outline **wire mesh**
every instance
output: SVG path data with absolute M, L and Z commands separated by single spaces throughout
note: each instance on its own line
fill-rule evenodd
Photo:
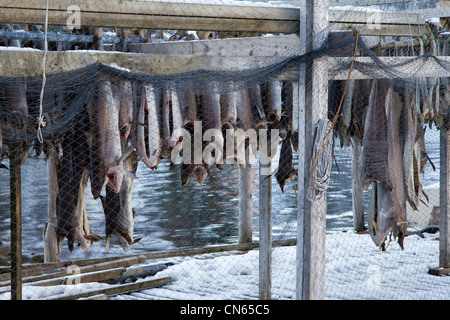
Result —
M 303 41 L 302 17 L 313 1 L 263 2 L 214 0 L 202 1 L 61 1 L 57 4 L 31 0 L 5 1 L 0 6 L 0 215 L 0 299 L 14 299 L 13 276 L 17 251 L 22 255 L 19 270 L 23 299 L 79 298 L 91 291 L 171 277 L 168 283 L 108 295 L 108 299 L 260 299 L 263 273 L 268 270 L 270 299 L 298 299 L 299 283 L 308 283 L 317 296 L 326 299 L 449 299 L 449 278 L 431 276 L 428 269 L 440 266 L 443 227 L 439 193 L 447 189 L 442 174 L 441 154 L 449 124 L 448 31 L 446 1 L 434 1 L 323 1 L 328 18 L 324 28 L 313 26 L 314 37 Z M 299 275 L 299 261 L 311 261 L 309 274 Z M 12 227 L 18 207 L 21 230 Z M 12 181 L 14 164 L 18 165 L 20 175 Z M 17 246 L 13 233 L 17 231 L 22 243 Z

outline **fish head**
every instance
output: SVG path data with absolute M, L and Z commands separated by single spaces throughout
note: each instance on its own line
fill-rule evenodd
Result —
M 118 165 L 117 166 L 113 166 L 108 169 L 107 176 L 108 180 L 107 185 L 111 188 L 117 193 L 119 192 L 123 181 L 124 175 L 123 165 Z
M 198 167 L 197 165 L 193 172 L 194 175 L 197 181 L 200 185 L 202 185 L 208 174 L 207 170 L 206 169 L 203 165 L 199 165 Z

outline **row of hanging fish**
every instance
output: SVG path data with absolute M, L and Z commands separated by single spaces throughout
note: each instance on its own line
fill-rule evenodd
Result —
M 67 128 L 62 128 L 61 133 L 46 137 L 43 144 L 36 139 L 23 143 L 22 161 L 26 161 L 28 150 L 34 148 L 36 157 L 43 151 L 48 161 L 49 189 L 49 210 L 54 210 L 57 219 L 55 228 L 59 246 L 67 238 L 70 251 L 77 244 L 88 252 L 92 242 L 106 239 L 107 248 L 113 236 L 118 239 L 125 251 L 138 240 L 134 238 L 134 212 L 131 206 L 132 182 L 136 177 L 137 164 L 141 162 L 150 169 L 156 170 L 161 159 L 171 160 L 172 151 L 182 145 L 183 137 L 173 139 L 175 130 L 182 128 L 194 136 L 195 121 L 202 121 L 202 135 L 209 129 L 216 129 L 223 133 L 223 141 L 216 137 L 210 141 L 202 141 L 201 154 L 209 149 L 219 170 L 229 152 L 217 152 L 217 145 L 226 146 L 226 129 L 279 129 L 279 135 L 270 138 L 278 145 L 281 139 L 280 166 L 276 173 L 276 178 L 283 192 L 286 182 L 294 179 L 293 154 L 296 137 L 292 125 L 293 87 L 291 82 L 269 82 L 236 92 L 201 94 L 194 94 L 190 91 L 155 87 L 149 84 L 120 80 L 97 80 L 88 99 Z M 33 120 L 28 114 L 26 82 L 2 90 L 0 130 L 7 134 L 4 141 L 12 141 L 15 133 Z M 85 191 L 88 186 L 94 199 L 101 199 L 106 220 L 105 239 L 90 232 L 86 210 Z M 49 88 L 44 98 L 44 110 L 49 128 L 58 124 L 58 119 L 64 118 L 65 95 Z M 193 175 L 197 183 L 202 184 L 210 173 L 210 165 L 204 161 L 197 163 L 180 163 L 180 181 L 185 186 Z M 8 153 L 8 143 L 2 148 L 5 157 Z M 191 158 L 195 157 L 193 146 Z M 52 116 L 51 111 L 58 110 Z
M 190 155 L 182 154 L 183 160 L 180 165 L 181 184 L 185 186 L 193 175 L 200 185 L 209 174 L 210 162 L 203 160 L 208 150 L 216 166 L 221 170 L 223 162 L 229 163 L 230 153 L 226 130 L 268 129 L 270 136 L 270 129 L 278 129 L 280 134 L 273 138 L 277 146 L 279 142 L 279 137 L 288 142 L 281 153 L 286 154 L 280 160 L 280 164 L 288 164 L 289 170 L 280 167 L 278 178 L 282 189 L 287 180 L 292 179 L 292 148 L 295 143 L 291 138 L 293 130 L 292 123 L 293 90 L 292 83 L 287 82 L 283 84 L 277 81 L 272 81 L 235 92 L 200 94 L 195 94 L 187 89 L 165 88 L 157 88 L 147 84 L 136 86 L 134 118 L 138 121 L 131 121 L 130 127 L 134 126 L 130 140 L 132 145 L 139 155 L 139 159 L 150 169 L 156 169 L 162 158 L 170 158 L 174 149 L 185 151 L 183 144 L 184 139 L 191 142 Z M 199 140 L 195 137 L 196 123 L 201 123 L 200 137 L 203 137 L 200 147 L 193 144 Z M 237 150 L 239 146 L 233 144 L 234 149 L 230 151 L 232 160 L 237 160 Z M 205 136 L 209 129 L 215 129 L 216 134 L 209 140 Z M 290 172 L 284 177 L 284 171 Z
M 361 80 L 350 83 L 350 94 L 354 97 L 353 102 L 347 97 L 343 100 L 341 118 L 334 133 L 343 138 L 343 144 L 349 143 L 348 138 L 348 133 L 362 141 L 362 177 L 363 187 L 366 191 L 372 185 L 372 194 L 367 213 L 369 232 L 374 243 L 382 249 L 386 248 L 393 236 L 402 248 L 404 239 L 407 233 L 407 203 L 414 210 L 418 210 L 419 201 L 426 203 L 428 199 L 420 181 L 420 174 L 424 173 L 426 163 L 429 159 L 426 151 L 424 135 L 426 130 L 424 113 L 419 112 L 418 104 L 425 106 L 423 99 L 419 99 L 416 91 L 409 88 L 395 88 L 380 80 Z M 335 91 L 342 84 L 335 84 Z
M 329 119 L 337 118 L 334 134 L 338 137 L 342 146 L 350 146 L 352 137 L 363 142 L 363 170 L 362 175 L 365 191 L 372 185 L 372 195 L 367 214 L 368 218 L 369 232 L 375 244 L 381 248 L 386 248 L 388 238 L 394 237 L 402 248 L 407 226 L 407 204 L 414 210 L 418 210 L 419 202 L 427 203 L 428 199 L 420 182 L 420 174 L 424 173 L 425 165 L 429 161 L 434 170 L 434 166 L 427 154 L 424 137 L 426 126 L 439 129 L 446 125 L 445 120 L 449 116 L 450 86 L 446 78 L 419 78 L 414 80 L 400 79 L 394 82 L 396 87 L 389 86 L 388 81 L 378 80 L 349 80 L 345 94 L 346 81 L 330 81 L 329 100 Z M 430 41 L 429 54 L 435 56 L 448 54 L 449 47 L 447 40 L 441 48 L 433 40 Z M 419 39 L 421 43 L 419 55 L 424 55 L 423 42 Z M 401 50 L 396 54 L 403 55 Z

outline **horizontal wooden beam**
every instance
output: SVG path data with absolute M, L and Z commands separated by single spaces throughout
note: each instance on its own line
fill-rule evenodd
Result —
M 286 20 L 266 20 L 244 19 L 221 18 L 217 18 L 189 17 L 153 14 L 125 14 L 105 12 L 83 12 L 81 16 L 81 25 L 88 27 L 92 26 L 118 28 L 163 29 L 181 30 L 228 31 L 255 32 L 270 33 L 295 33 L 297 30 L 297 22 Z M 4 23 L 37 24 L 42 24 L 45 19 L 45 11 L 41 10 L 12 8 L 7 10 L 0 7 L 0 21 Z M 49 11 L 49 23 L 56 25 L 66 25 L 69 14 L 64 11 Z
M 349 5 L 356 6 L 363 6 L 382 5 L 398 3 L 400 1 L 398 0 L 330 0 L 330 6 L 345 6 Z
M 221 71 L 225 72 L 240 71 L 247 69 L 261 68 L 269 66 L 276 61 L 273 57 L 256 57 L 225 56 L 154 54 L 124 53 L 115 52 L 95 51 L 51 51 L 46 54 L 46 72 L 47 76 L 58 73 L 71 71 L 97 63 L 123 68 L 135 73 L 159 75 L 173 75 L 202 70 L 205 71 Z M 13 77 L 32 77 L 41 76 L 42 72 L 41 68 L 43 56 L 43 52 L 36 50 L 0 50 L 0 76 Z
M 49 11 L 55 11 L 66 12 L 68 17 L 70 14 L 66 9 L 74 5 L 80 8 L 81 15 L 88 12 L 99 13 L 108 13 L 138 15 L 155 15 L 187 17 L 222 18 L 245 19 L 298 20 L 298 13 L 289 6 L 279 6 L 259 3 L 243 2 L 239 3 L 235 1 L 228 3 L 217 3 L 205 1 L 203 3 L 187 1 L 166 1 L 162 0 L 156 1 L 124 0 L 59 0 L 49 2 Z M 46 10 L 46 1 L 24 0 L 15 0 L 4 3 L 1 7 L 6 8 Z
M 388 24 L 401 25 L 418 24 L 422 25 L 426 22 L 423 16 L 417 13 L 403 12 L 388 12 L 374 11 L 362 9 L 345 10 L 339 9 L 333 9 L 329 11 L 329 23 L 345 23 L 368 24 Z
M 129 51 L 134 52 L 153 54 L 166 54 L 189 55 L 224 56 L 259 56 L 263 57 L 284 56 L 291 56 L 300 50 L 300 40 L 299 36 L 295 34 L 278 36 L 264 37 L 231 38 L 227 39 L 216 39 L 200 41 L 173 41 L 158 43 L 137 43 L 129 45 Z
M 236 44 L 246 39 L 229 39 L 230 51 L 225 51 L 226 55 L 220 52 L 220 40 L 211 40 L 191 42 L 178 42 L 178 46 L 184 43 L 185 47 L 177 47 L 177 50 L 171 49 L 169 45 L 163 45 L 161 50 L 154 46 L 142 46 L 149 51 L 156 50 L 173 53 L 155 53 L 150 54 L 140 53 L 128 53 L 97 51 L 52 51 L 47 53 L 46 62 L 46 71 L 48 75 L 71 71 L 97 63 L 123 68 L 135 73 L 162 75 L 173 75 L 197 71 L 220 71 L 225 72 L 242 71 L 266 67 L 280 61 L 271 54 L 277 52 L 275 48 L 271 48 L 267 52 L 255 50 L 251 56 L 251 46 L 242 51 L 241 55 L 234 55 L 234 51 L 240 47 Z M 357 70 L 358 64 L 362 66 L 374 63 L 370 57 L 357 57 L 355 61 L 355 69 L 352 73 L 352 79 L 391 78 L 395 75 L 402 78 L 425 77 L 449 77 L 450 73 L 447 67 L 450 65 L 450 57 L 439 57 L 442 64 L 431 58 L 425 61 L 419 59 L 414 61 L 411 57 L 379 57 L 380 61 L 388 66 L 389 71 L 378 68 L 372 68 L 369 75 Z M 43 56 L 43 52 L 38 50 L 29 50 L 14 48 L 7 48 L 0 51 L 0 76 L 13 77 L 30 77 L 41 76 L 41 68 Z M 351 58 L 345 57 L 328 57 L 329 69 L 334 70 L 348 64 Z M 296 46 L 300 40 L 295 35 L 284 38 L 274 38 L 274 42 L 279 44 L 288 39 L 292 40 L 291 45 Z M 348 70 L 342 70 L 336 74 L 330 73 L 330 79 L 343 80 L 347 79 Z M 284 80 L 294 80 L 298 76 L 294 70 L 279 76 Z M 255 48 L 259 48 L 257 38 L 252 38 Z M 201 50 L 211 48 L 209 54 Z M 283 47 L 284 51 L 290 47 Z M 268 40 L 263 38 L 263 42 Z
M 299 8 L 287 5 L 282 6 L 260 3 L 256 4 L 247 2 L 225 4 L 209 3 L 162 2 L 127 0 L 89 0 L 84 1 L 62 0 L 49 2 L 49 25 L 66 25 L 69 19 L 74 13 L 68 9 L 71 5 L 79 8 L 80 25 L 87 27 L 91 26 L 102 27 L 156 29 L 251 32 L 270 33 L 298 33 L 300 15 Z M 356 25 L 362 35 L 412 35 L 423 35 L 426 29 L 418 28 L 426 22 L 423 17 L 417 13 L 398 12 L 394 13 L 380 13 L 374 18 L 374 12 L 359 10 L 337 10 L 330 10 L 329 17 L 332 30 L 348 30 Z M 33 0 L 15 0 L 0 4 L 0 23 L 23 24 L 43 24 L 45 20 L 45 1 L 37 2 Z M 379 28 L 374 27 L 373 23 L 383 26 Z M 410 24 L 412 28 L 404 28 Z
M 127 284 L 115 285 L 106 286 L 98 289 L 94 289 L 88 290 L 84 292 L 72 294 L 67 295 L 63 294 L 47 297 L 44 299 L 51 300 L 74 300 L 89 297 L 101 295 L 114 295 L 132 292 L 143 290 L 151 288 L 158 287 L 171 283 L 172 280 L 171 277 L 165 277 L 161 278 L 141 281 Z
M 358 66 L 359 65 L 363 67 L 374 63 L 371 57 L 359 57 L 355 58 L 355 67 L 352 72 L 351 79 L 375 79 L 398 78 L 434 77 L 432 78 L 443 77 L 450 77 L 450 56 L 439 56 L 439 62 L 432 58 L 426 60 L 420 59 L 413 59 L 413 57 L 377 57 L 381 62 L 386 65 L 386 69 L 376 67 L 372 67 L 369 74 L 357 70 Z M 329 57 L 328 59 L 329 63 L 330 79 L 339 80 L 346 80 L 348 76 L 348 70 L 342 70 L 336 73 L 331 70 L 337 70 L 344 65 L 349 65 L 352 58 L 344 57 Z
M 297 29 L 299 16 L 297 9 L 269 6 L 257 7 L 247 4 L 235 5 L 208 4 L 176 2 L 161 2 L 126 0 L 100 0 L 82 1 L 63 0 L 59 1 L 51 1 L 49 9 L 49 24 L 66 25 L 68 18 L 74 13 L 66 10 L 75 4 L 80 10 L 80 22 L 82 26 L 155 29 L 203 30 L 214 31 L 236 31 L 274 33 L 295 33 Z M 0 5 L 0 22 L 9 23 L 43 24 L 45 20 L 45 2 L 37 2 L 30 0 L 17 0 Z
M 413 24 L 409 25 L 403 24 L 382 24 L 376 25 L 364 24 L 342 23 L 334 23 L 330 26 L 332 30 L 339 30 L 343 31 L 354 30 L 358 31 L 360 35 L 367 36 L 382 36 L 417 37 L 421 37 L 425 35 L 431 35 L 431 28 L 427 25 L 421 25 Z

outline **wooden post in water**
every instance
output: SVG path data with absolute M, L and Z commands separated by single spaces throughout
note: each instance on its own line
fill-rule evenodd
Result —
M 326 58 L 321 58 L 300 67 L 298 92 L 299 124 L 299 147 L 303 146 L 304 149 L 298 151 L 298 208 L 297 223 L 296 298 L 301 300 L 324 299 L 325 295 L 325 242 L 326 220 L 326 196 L 315 200 L 309 201 L 306 196 L 310 183 L 314 128 L 315 123 L 320 119 L 326 119 L 328 107 L 328 72 Z M 311 1 L 301 1 L 300 6 L 300 32 L 301 42 L 306 44 L 301 53 L 305 53 L 312 50 L 320 48 L 324 42 L 328 40 L 328 16 L 329 0 L 315 0 Z
M 21 149 L 18 143 L 12 143 L 10 146 L 10 154 L 9 158 L 10 168 L 10 216 L 11 248 L 11 300 L 22 300 L 22 243 L 21 220 L 21 159 L 19 150 Z
M 440 199 L 439 220 L 440 241 L 439 248 L 439 267 L 429 269 L 430 274 L 441 276 L 442 275 L 446 275 L 450 273 L 450 118 L 450 110 L 447 113 L 447 123 L 440 131 L 440 191 L 439 195 Z M 444 1 L 440 0 L 440 8 L 450 8 L 450 1 Z M 441 24 L 446 22 L 442 17 L 441 19 Z M 444 55 L 448 55 L 447 51 Z
M 444 126 L 440 131 L 440 197 L 439 228 L 440 233 L 439 252 L 439 267 L 434 267 L 429 269 L 430 274 L 439 276 L 448 275 L 450 272 L 450 130 Z
M 267 163 L 262 163 L 260 160 L 259 177 L 259 240 L 260 244 L 259 251 L 259 300 L 269 300 L 271 297 L 271 283 L 272 263 L 271 259 L 272 241 L 272 175 L 267 172 L 271 170 L 271 162 Z
M 362 167 L 362 144 L 359 138 L 351 138 L 352 144 L 352 197 L 353 219 L 353 226 L 355 232 L 360 232 L 365 229 L 364 214 L 364 195 L 362 181 L 361 177 Z
M 246 148 L 245 157 L 245 162 L 242 166 L 238 165 L 239 175 L 239 216 L 238 239 L 238 244 L 248 243 L 252 243 L 252 207 L 253 203 L 252 196 L 252 168 L 250 162 L 249 152 L 250 152 L 249 148 Z
M 267 129 L 260 129 L 259 132 L 259 244 L 259 300 L 267 300 L 271 299 L 272 265 L 271 253 L 272 249 L 272 174 L 271 159 L 274 155 L 272 151 L 272 136 L 269 134 Z
M 440 267 L 445 268 L 450 268 L 450 129 L 442 128 L 440 134 Z
M 60 255 L 61 243 L 58 243 L 56 234 L 57 216 L 57 209 L 58 185 L 57 174 L 58 152 L 54 146 L 51 146 L 49 152 L 49 157 L 47 161 L 47 170 L 48 192 L 48 212 L 47 210 L 48 219 L 44 231 L 44 260 L 46 263 L 51 262 L 55 262 L 60 260 Z

